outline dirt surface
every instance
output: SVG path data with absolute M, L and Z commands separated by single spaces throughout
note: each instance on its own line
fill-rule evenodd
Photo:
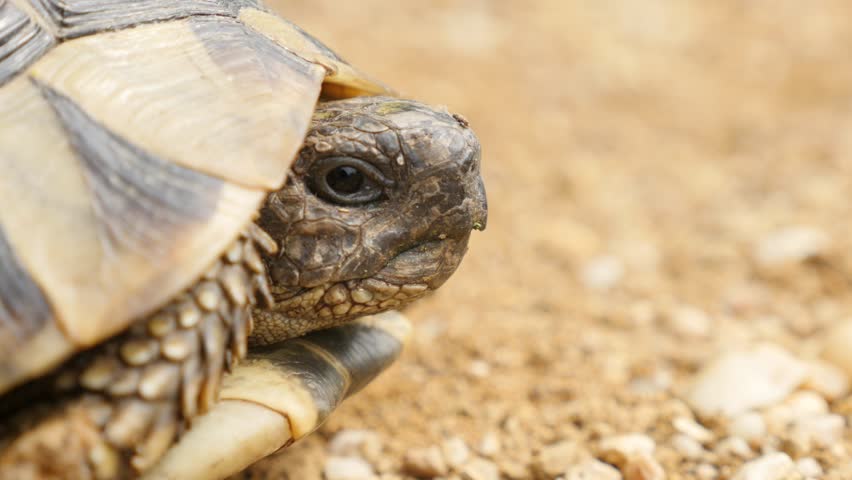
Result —
M 412 97 L 445 106 L 466 116 L 481 139 L 490 212 L 487 231 L 475 234 L 465 263 L 440 292 L 405 312 L 416 324 L 415 339 L 397 365 L 338 410 L 318 434 L 254 468 L 248 478 L 335 479 L 437 477 L 457 478 L 676 479 L 852 479 L 852 433 L 847 426 L 852 407 L 847 389 L 844 326 L 852 311 L 852 256 L 847 245 L 852 237 L 852 56 L 852 4 L 846 0 L 716 0 L 483 1 L 295 0 L 269 2 L 353 63 Z M 729 397 L 737 404 L 755 391 L 765 388 L 764 397 L 721 414 L 705 404 Z M 731 373 L 721 366 L 728 351 L 742 351 Z

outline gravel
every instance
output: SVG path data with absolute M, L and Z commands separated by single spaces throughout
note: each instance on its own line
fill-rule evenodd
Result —
M 700 372 L 687 397 L 689 402 L 699 414 L 707 416 L 718 414 L 733 416 L 751 409 L 768 406 L 778 402 L 794 391 L 807 377 L 807 368 L 805 364 L 780 347 L 770 344 L 763 344 L 753 349 L 726 353 L 713 360 Z
M 847 60 L 852 27 L 848 2 L 683 1 L 505 2 L 273 0 L 266 2 L 338 50 L 343 57 L 413 97 L 440 104 L 465 115 L 483 142 L 483 170 L 491 204 L 487 231 L 473 235 L 465 263 L 442 289 L 405 312 L 415 323 L 414 339 L 396 365 L 337 409 L 318 433 L 256 467 L 249 478 L 321 478 L 328 457 L 361 457 L 382 480 L 461 479 L 490 460 L 506 480 L 612 480 L 664 471 L 667 480 L 741 480 L 782 469 L 793 479 L 845 480 L 852 478 L 852 436 L 845 420 L 852 415 L 849 380 L 852 376 L 852 259 L 849 193 L 852 189 L 852 125 L 847 102 L 852 96 L 852 63 Z M 357 447 L 334 455 L 325 443 L 346 429 L 376 432 Z M 557 463 L 541 477 L 542 452 L 554 446 L 582 453 L 576 464 Z M 464 461 L 447 461 L 443 447 L 449 438 L 461 439 L 469 452 Z M 637 434 L 646 448 L 601 445 L 627 434 Z M 683 427 L 691 419 L 713 436 Z
M 745 464 L 741 467 L 733 478 L 733 480 L 787 480 L 788 476 L 796 470 L 793 460 L 786 453 L 772 453 L 760 457 Z

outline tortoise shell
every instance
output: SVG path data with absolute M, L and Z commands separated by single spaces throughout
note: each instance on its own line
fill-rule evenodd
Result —
M 386 87 L 362 75 L 302 30 L 251 0 L 146 0 L 137 2 L 73 0 L 0 1 L 0 216 L 0 393 L 46 372 L 70 356 L 127 328 L 136 319 L 158 308 L 197 279 L 249 223 L 267 192 L 280 187 L 305 134 L 319 95 L 332 98 L 391 93 Z

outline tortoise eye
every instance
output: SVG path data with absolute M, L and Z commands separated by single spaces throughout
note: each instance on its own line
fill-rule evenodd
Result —
M 358 192 L 362 187 L 365 181 L 364 175 L 357 169 L 351 166 L 345 165 L 341 165 L 331 170 L 326 176 L 326 182 L 329 187 L 336 192 L 343 195 L 350 195 Z
M 393 186 L 393 182 L 387 179 L 382 172 L 368 162 L 356 158 L 346 157 L 331 157 L 317 160 L 309 170 L 309 186 L 316 195 L 330 202 L 345 205 L 354 205 L 367 203 L 381 198 L 385 192 L 385 188 Z

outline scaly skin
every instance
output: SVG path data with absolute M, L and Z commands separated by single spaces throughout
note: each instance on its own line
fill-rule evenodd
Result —
M 485 228 L 487 207 L 479 171 L 480 147 L 465 120 L 412 101 L 380 97 L 366 97 L 319 104 L 312 125 L 284 188 L 268 196 L 255 222 L 198 283 L 122 335 L 71 360 L 51 378 L 18 389 L 0 400 L 0 441 L 0 475 L 34 471 L 33 478 L 51 478 L 61 458 L 60 478 L 124 478 L 146 470 L 161 457 L 194 417 L 216 402 L 222 374 L 245 354 L 250 345 L 272 344 L 313 331 L 404 305 L 441 286 L 455 270 L 464 255 L 471 230 Z M 58 431 L 67 439 L 55 442 Z
M 255 309 L 253 343 L 269 343 L 313 329 L 338 324 L 366 314 L 397 308 L 439 287 L 453 273 L 463 257 L 471 230 L 485 228 L 487 209 L 484 189 L 479 173 L 480 151 L 478 141 L 464 120 L 414 102 L 381 97 L 369 97 L 320 104 L 314 116 L 312 126 L 284 188 L 268 197 L 257 223 L 274 238 L 280 239 L 280 254 L 266 257 L 275 307 L 268 309 Z M 375 187 L 372 200 L 338 198 L 323 185 L 323 177 L 330 169 L 347 164 L 364 170 Z

